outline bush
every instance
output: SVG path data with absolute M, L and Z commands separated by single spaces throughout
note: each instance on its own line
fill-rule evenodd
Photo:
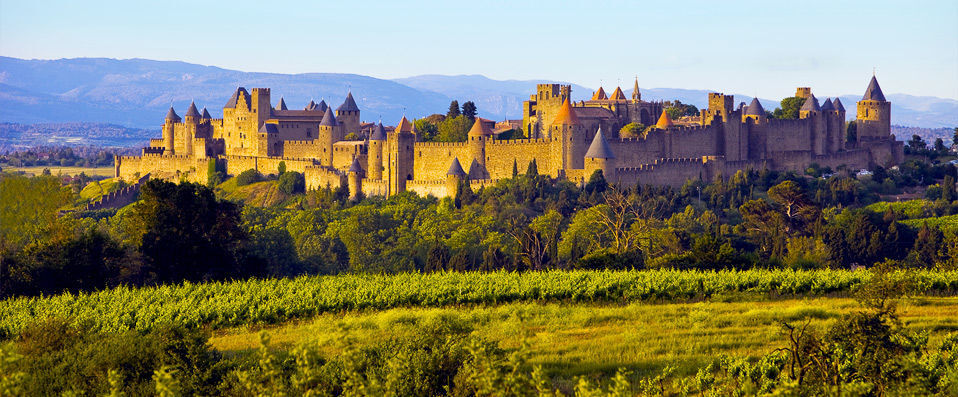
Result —
M 285 172 L 281 174 L 278 180 L 278 186 L 279 190 L 287 194 L 305 193 L 305 180 L 304 175 L 298 172 L 291 171 L 289 172 Z
M 236 176 L 236 180 L 237 186 L 243 186 L 258 182 L 262 180 L 262 176 L 259 172 L 254 169 L 249 169 Z

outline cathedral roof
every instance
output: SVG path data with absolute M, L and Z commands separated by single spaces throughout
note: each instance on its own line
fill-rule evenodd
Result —
M 351 93 L 352 92 L 348 92 L 347 96 L 343 104 L 339 106 L 336 110 L 341 112 L 344 111 L 359 111 L 359 109 Z
M 601 86 L 594 94 L 592 98 L 592 100 L 604 100 L 608 99 L 606 94 L 603 88 Z
M 334 127 L 338 125 L 334 115 L 332 111 L 326 111 L 319 125 L 322 126 L 327 126 Z
M 809 98 L 806 99 L 804 103 L 800 109 L 800 111 L 821 111 L 821 108 L 817 99 L 812 93 Z
M 200 114 L 197 109 L 194 102 L 191 101 L 190 108 L 189 106 L 187 113 L 183 116 L 186 117 L 192 117 L 199 118 Z
M 673 122 L 667 113 L 665 109 L 663 109 L 662 113 L 655 126 L 660 129 L 665 129 L 673 126 Z
M 823 111 L 834 111 L 835 109 L 833 104 L 830 98 L 826 98 L 826 101 L 822 104 L 821 109 Z
M 408 132 L 412 133 L 414 128 L 413 124 L 404 116 L 403 116 L 396 128 L 395 131 L 398 132 Z
M 354 157 L 353 161 L 348 171 L 348 172 L 353 173 L 362 174 L 362 168 L 359 162 L 359 161 L 358 157 Z
M 202 110 L 201 114 L 203 119 L 213 119 L 205 106 Z
M 883 102 L 887 100 L 884 96 L 875 76 L 873 76 L 871 80 L 862 99 L 867 100 L 881 101 Z
M 466 174 L 459 161 L 458 158 L 454 158 L 452 162 L 446 175 L 450 175 L 462 177 L 467 175 Z
M 249 110 L 250 102 L 250 96 L 244 87 L 238 87 L 227 103 L 223 108 L 235 108 L 237 105 L 240 96 L 242 95 L 247 105 L 247 110 Z
M 278 133 L 278 129 L 276 125 L 277 124 L 268 123 L 264 123 L 262 127 L 260 128 L 258 132 L 263 133 L 268 133 L 273 134 Z
M 275 109 L 278 110 L 284 110 L 282 111 L 288 110 L 288 109 L 283 97 L 281 97 L 280 100 L 279 104 L 277 105 Z
M 177 115 L 173 107 L 171 106 L 165 118 L 165 120 L 173 122 L 180 122 L 181 118 Z
M 476 118 L 471 128 L 468 132 L 468 136 L 483 136 L 492 135 L 493 131 L 488 126 L 481 118 L 476 117 Z
M 833 105 L 836 111 L 843 112 L 845 112 L 845 109 L 841 102 L 839 98 L 836 98 L 834 102 L 833 101 Z
M 571 105 L 569 99 L 566 99 L 561 106 L 557 115 L 554 121 L 553 120 L 553 125 L 578 125 L 579 121 L 577 116 Z
M 370 136 L 370 140 L 384 141 L 387 139 L 384 128 L 381 122 L 375 125 L 372 132 Z
M 616 88 L 613 93 L 610 97 L 609 99 L 614 100 L 626 100 L 626 98 L 620 87 L 616 87 Z
M 593 158 L 610 159 L 615 158 L 610 147 L 602 134 L 601 126 L 597 131 L 591 143 L 585 156 L 587 158 Z
M 748 115 L 765 116 L 765 111 L 760 102 L 757 98 L 753 98 L 753 99 L 747 107 L 746 110 L 746 114 Z

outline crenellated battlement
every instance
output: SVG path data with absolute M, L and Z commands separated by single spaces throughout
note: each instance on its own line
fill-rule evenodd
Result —
M 467 146 L 468 142 L 416 142 L 414 145 L 415 148 L 432 148 L 455 147 L 463 147 Z
M 554 139 L 544 138 L 535 138 L 533 139 L 524 139 L 502 140 L 493 140 L 487 141 L 487 145 L 493 145 L 491 146 L 502 145 L 517 145 L 540 144 L 550 143 Z

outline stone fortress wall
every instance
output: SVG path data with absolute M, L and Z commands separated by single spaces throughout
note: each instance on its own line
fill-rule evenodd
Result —
M 417 142 L 414 125 L 404 117 L 390 132 L 381 124 L 361 130 L 360 112 L 350 93 L 337 109 L 311 102 L 304 110 L 287 110 L 284 99 L 273 109 L 268 88 L 237 89 L 224 107 L 222 119 L 213 119 L 205 109 L 200 113 L 193 104 L 182 119 L 171 108 L 164 123 L 162 139 L 153 139 L 141 156 L 117 156 L 116 176 L 133 181 L 144 175 L 161 178 L 178 178 L 205 184 L 209 161 L 223 162 L 230 176 L 252 168 L 264 174 L 276 174 L 282 161 L 289 171 L 303 172 L 308 189 L 348 186 L 352 197 L 396 194 L 405 190 L 441 197 L 455 194 L 464 181 L 475 190 L 512 176 L 515 168 L 522 174 L 533 160 L 541 173 L 584 184 L 595 171 L 601 171 L 610 182 L 631 185 L 636 183 L 679 186 L 691 179 L 709 180 L 745 169 L 802 170 L 812 163 L 830 167 L 865 168 L 875 164 L 892 165 L 903 161 L 903 144 L 890 134 L 890 107 L 873 77 L 858 106 L 859 142 L 845 144 L 845 109 L 839 100 L 820 103 L 806 86 L 798 89 L 797 95 L 807 99 L 797 120 L 770 119 L 757 101 L 733 109 L 734 97 L 717 93 L 709 94 L 709 107 L 682 125 L 675 124 L 664 111 L 665 103 L 642 101 L 637 82 L 629 100 L 618 87 L 610 97 L 600 88 L 589 101 L 571 102 L 571 86 L 542 83 L 524 104 L 522 125 L 531 139 L 499 140 L 485 122 L 475 122 L 466 142 Z M 631 121 L 653 126 L 640 138 L 621 138 L 617 130 Z M 348 134 L 357 134 L 362 140 L 346 141 Z

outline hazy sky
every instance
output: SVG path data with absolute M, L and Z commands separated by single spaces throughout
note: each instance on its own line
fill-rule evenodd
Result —
M 417 2 L 391 1 L 227 1 L 86 1 L 0 0 L 0 56 L 46 59 L 81 57 L 139 58 L 183 61 L 246 71 L 289 73 L 312 72 L 346 72 L 388 78 L 427 74 L 482 74 L 495 79 L 545 79 L 569 81 L 591 87 L 630 86 L 636 74 L 641 87 L 708 89 L 776 98 L 792 95 L 796 86 L 809 85 L 819 97 L 863 92 L 874 67 L 885 92 L 958 98 L 958 1 L 702 1 L 640 1 L 539 2 L 474 0 Z

